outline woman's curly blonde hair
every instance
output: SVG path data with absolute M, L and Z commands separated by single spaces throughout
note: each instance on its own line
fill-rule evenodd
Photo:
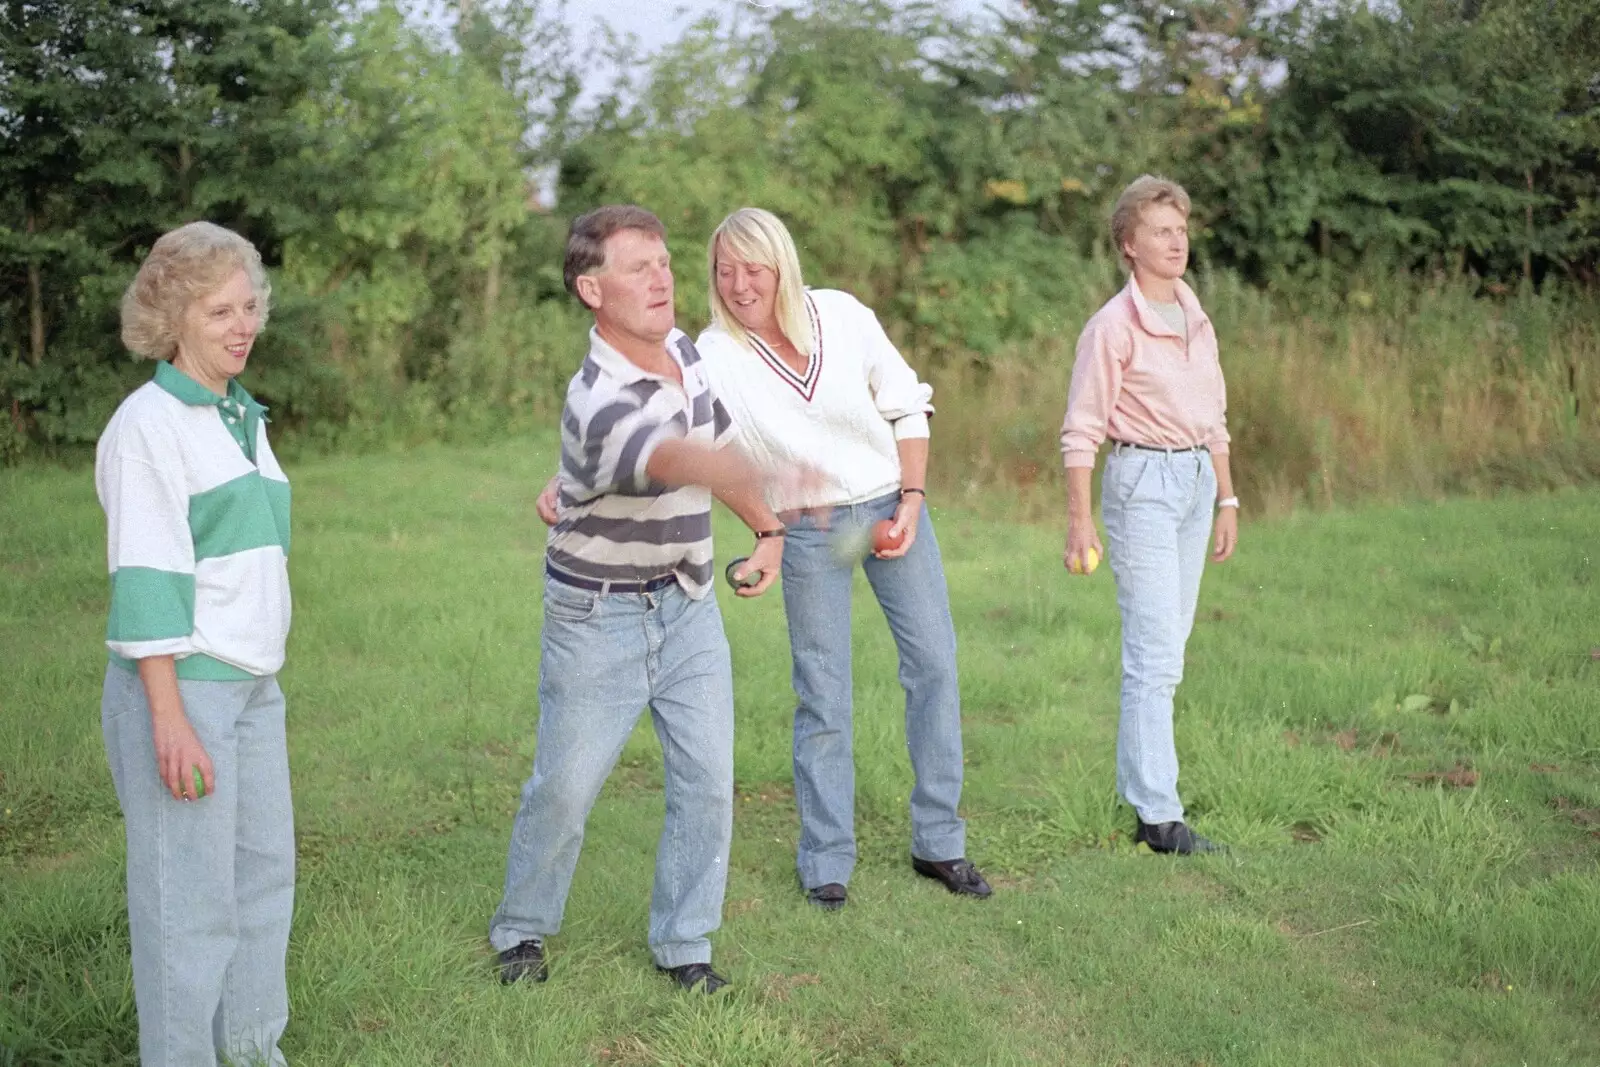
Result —
M 220 288 L 237 270 L 245 270 L 258 300 L 261 327 L 266 324 L 271 288 L 258 251 L 246 238 L 221 226 L 204 221 L 189 223 L 165 234 L 156 241 L 121 300 L 121 339 L 128 350 L 143 358 L 169 360 L 176 354 L 182 315 L 191 302 Z

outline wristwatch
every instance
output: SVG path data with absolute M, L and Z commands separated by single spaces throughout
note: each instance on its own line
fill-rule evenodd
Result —
M 1235 496 L 1231 496 L 1220 499 L 1215 503 L 1218 510 L 1225 508 L 1239 509 L 1240 505 L 1239 499 Z

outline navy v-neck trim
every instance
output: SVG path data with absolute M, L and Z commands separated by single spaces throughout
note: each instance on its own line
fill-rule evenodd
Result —
M 806 294 L 806 308 L 815 339 L 814 351 L 809 353 L 806 374 L 802 376 L 798 374 L 762 340 L 753 333 L 748 334 L 753 346 L 766 364 L 809 404 L 814 398 L 822 369 L 823 357 L 823 340 L 820 320 L 810 295 Z

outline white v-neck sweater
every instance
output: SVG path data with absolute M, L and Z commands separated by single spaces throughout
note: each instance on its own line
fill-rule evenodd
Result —
M 803 463 L 822 472 L 824 485 L 807 491 L 774 489 L 767 502 L 776 511 L 860 503 L 899 489 L 901 474 L 896 441 L 929 436 L 932 387 L 921 382 L 887 336 L 872 310 L 844 291 L 809 290 L 806 298 L 815 340 L 805 376 L 798 375 L 755 338 L 747 345 L 713 324 L 696 341 L 718 396 L 740 432 L 740 445 L 754 461 L 769 471 L 782 472 Z

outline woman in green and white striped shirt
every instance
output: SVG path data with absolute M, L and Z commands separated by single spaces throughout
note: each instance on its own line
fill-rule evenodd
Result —
M 264 410 L 236 381 L 266 320 L 270 288 L 256 248 L 232 231 L 201 221 L 170 232 L 156 242 L 122 300 L 122 340 L 133 353 L 159 361 L 153 379 L 122 402 L 98 443 L 96 489 L 107 518 L 111 594 L 102 718 L 107 754 L 126 826 L 128 903 L 141 1062 L 193 1065 L 239 1062 L 282 1064 L 278 1041 L 288 1018 L 285 964 L 294 886 L 294 846 L 282 694 L 277 682 L 290 620 L 288 483 L 267 442 Z

